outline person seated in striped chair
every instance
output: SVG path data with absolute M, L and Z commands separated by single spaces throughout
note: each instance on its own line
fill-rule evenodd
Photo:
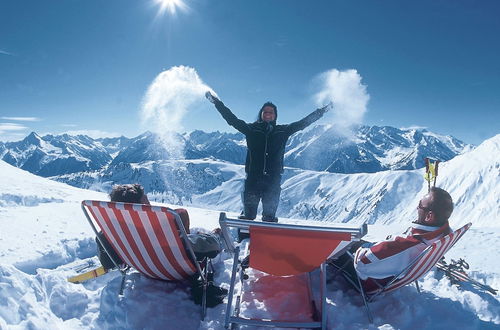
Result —
M 199 231 L 195 233 L 190 233 L 190 222 L 189 215 L 186 209 L 180 208 L 173 210 L 179 215 L 181 219 L 195 254 L 198 260 L 202 260 L 206 257 L 213 258 L 219 254 L 221 250 L 221 243 L 217 233 L 217 229 L 212 233 L 203 233 Z M 114 185 L 109 195 L 112 202 L 119 202 L 145 204 L 149 205 L 150 203 L 143 187 L 139 184 L 122 184 L 118 185 Z M 98 250 L 98 256 L 102 265 L 106 270 L 114 268 L 114 264 L 106 253 L 104 248 L 99 241 L 106 245 L 106 250 L 110 251 L 114 260 L 121 260 L 102 233 L 101 231 L 98 235 L 100 239 L 96 239 Z
M 189 242 L 198 261 L 202 261 L 206 258 L 212 259 L 218 255 L 221 251 L 220 230 L 219 228 L 210 233 L 202 233 L 199 229 L 194 233 L 190 233 L 190 222 L 187 210 L 179 208 L 174 210 L 180 217 L 187 234 Z M 109 196 L 112 202 L 118 202 L 144 204 L 150 204 L 143 187 L 139 184 L 122 184 L 120 185 L 114 185 Z M 96 238 L 98 249 L 98 257 L 103 267 L 107 270 L 115 267 L 113 262 L 105 251 L 109 251 L 115 261 L 118 260 L 118 265 L 123 263 L 118 255 L 111 246 L 101 231 L 98 239 Z M 217 286 L 213 283 L 213 273 L 209 273 L 209 283 L 207 289 L 207 307 L 214 307 L 223 302 L 224 297 L 227 295 L 227 290 Z M 202 283 L 197 276 L 191 279 L 191 292 L 193 299 L 196 304 L 201 304 L 202 301 L 203 289 Z M 106 247 L 106 250 L 100 242 L 101 240 Z
M 453 211 L 453 203 L 452 198 L 448 192 L 440 188 L 432 187 L 429 192 L 419 202 L 417 209 L 417 219 L 413 221 L 411 226 L 401 235 L 389 235 L 385 240 L 373 243 L 361 240 L 349 250 L 354 254 L 354 261 L 346 254 L 342 255 L 337 259 L 329 262 L 336 267 L 344 269 L 352 278 L 359 277 L 364 289 L 368 292 L 378 287 L 375 281 L 382 286 L 387 283 L 402 271 L 429 245 L 451 232 L 448 220 Z

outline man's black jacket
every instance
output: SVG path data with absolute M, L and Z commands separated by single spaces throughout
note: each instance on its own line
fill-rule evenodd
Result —
M 318 109 L 299 121 L 286 125 L 276 125 L 275 121 L 268 123 L 263 121 L 259 121 L 252 123 L 247 123 L 242 120 L 237 118 L 222 102 L 217 100 L 214 104 L 228 124 L 232 126 L 245 135 L 248 148 L 245 167 L 245 171 L 249 174 L 271 175 L 269 176 L 280 175 L 283 171 L 283 161 L 286 142 L 291 135 L 305 128 L 323 116 L 327 108 L 322 108 Z

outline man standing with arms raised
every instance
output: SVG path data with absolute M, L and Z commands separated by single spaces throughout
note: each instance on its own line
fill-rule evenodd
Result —
M 243 197 L 243 210 L 241 218 L 252 220 L 256 218 L 258 204 L 262 200 L 262 221 L 275 222 L 279 221 L 275 216 L 279 201 L 281 189 L 281 177 L 283 170 L 283 161 L 286 142 L 291 135 L 305 128 L 322 117 L 331 107 L 331 103 L 326 106 L 316 110 L 301 120 L 287 125 L 276 125 L 277 108 L 272 102 L 266 102 L 259 111 L 257 120 L 252 123 L 248 123 L 238 118 L 215 96 L 208 91 L 205 96 L 215 106 L 227 123 L 245 135 L 247 144 L 247 153 L 245 169 L 247 175 L 244 186 Z

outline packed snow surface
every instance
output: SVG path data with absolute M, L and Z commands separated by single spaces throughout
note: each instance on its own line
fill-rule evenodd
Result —
M 186 284 L 151 280 L 132 270 L 127 278 L 123 297 L 118 296 L 121 279 L 119 272 L 112 272 L 83 284 L 68 283 L 66 278 L 76 274 L 76 269 L 83 264 L 98 264 L 94 234 L 80 208 L 80 202 L 85 199 L 108 200 L 106 194 L 76 188 L 36 176 L 0 161 L 0 177 L 4 190 L 0 195 L 0 329 L 223 329 L 225 303 L 209 309 L 204 322 L 200 318 L 200 307 L 191 301 L 189 288 Z M 373 326 L 369 324 L 360 296 L 340 277 L 330 272 L 327 287 L 328 329 L 489 329 L 500 328 L 500 297 L 467 286 L 459 287 L 452 285 L 439 271 L 433 270 L 420 281 L 422 293 L 418 293 L 413 285 L 378 298 L 371 305 L 374 321 Z M 474 225 L 448 254 L 447 259 L 463 257 L 471 264 L 469 272 L 473 278 L 494 288 L 500 288 L 499 238 L 500 228 L 498 224 L 499 200 L 499 136 L 487 141 L 470 153 L 462 155 L 442 165 L 442 172 L 449 174 L 440 181 L 456 200 L 456 210 L 449 222 L 454 229 L 470 220 Z M 405 186 L 414 194 L 399 200 L 396 193 L 382 193 L 376 209 L 382 217 L 392 208 L 390 215 L 398 221 L 372 221 L 365 239 L 376 240 L 405 229 L 413 218 L 418 197 L 426 191 L 425 183 L 416 177 L 422 174 L 418 171 L 387 172 L 383 175 L 375 173 L 365 178 L 363 174 L 345 175 L 327 174 L 305 171 L 285 182 L 284 189 L 294 188 L 292 204 L 299 199 L 318 198 L 317 193 L 324 194 L 317 202 L 329 197 L 332 204 L 337 197 L 331 190 L 330 181 L 342 181 L 344 189 L 335 193 L 361 196 L 370 191 L 359 191 L 361 182 L 395 182 L 400 179 L 401 185 L 390 185 L 385 189 L 403 191 Z M 294 299 L 294 287 L 283 284 L 277 279 L 263 282 L 259 287 L 273 303 L 267 304 L 259 299 L 242 305 L 242 314 L 249 317 L 285 317 L 290 314 L 301 315 L 305 307 Z M 192 226 L 210 230 L 218 227 L 219 204 L 215 204 L 209 209 L 187 207 L 191 218 Z M 229 288 L 232 257 L 224 251 L 215 261 L 216 284 Z M 239 187 L 230 181 L 218 189 L 234 189 L 221 192 L 221 211 L 227 210 L 226 205 L 232 204 L 233 212 L 228 213 L 235 218 L 238 201 L 223 199 L 229 194 L 239 194 Z M 299 216 L 279 221 L 319 225 L 315 220 L 299 220 Z M 374 219 L 366 213 L 360 212 L 361 222 Z M 347 219 L 359 224 L 359 219 L 354 216 Z M 336 221 L 330 216 L 329 222 Z

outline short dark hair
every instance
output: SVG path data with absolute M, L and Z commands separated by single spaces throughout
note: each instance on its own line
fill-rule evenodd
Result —
M 454 207 L 452 198 L 448 192 L 441 188 L 435 187 L 431 187 L 430 193 L 432 197 L 430 203 L 429 208 L 435 214 L 436 218 L 436 225 L 442 226 L 448 219 L 451 215 Z
M 136 203 L 141 203 L 142 198 L 144 195 L 144 188 L 139 184 L 123 184 L 119 185 L 114 185 L 110 194 L 109 194 L 111 201 L 115 202 Z

